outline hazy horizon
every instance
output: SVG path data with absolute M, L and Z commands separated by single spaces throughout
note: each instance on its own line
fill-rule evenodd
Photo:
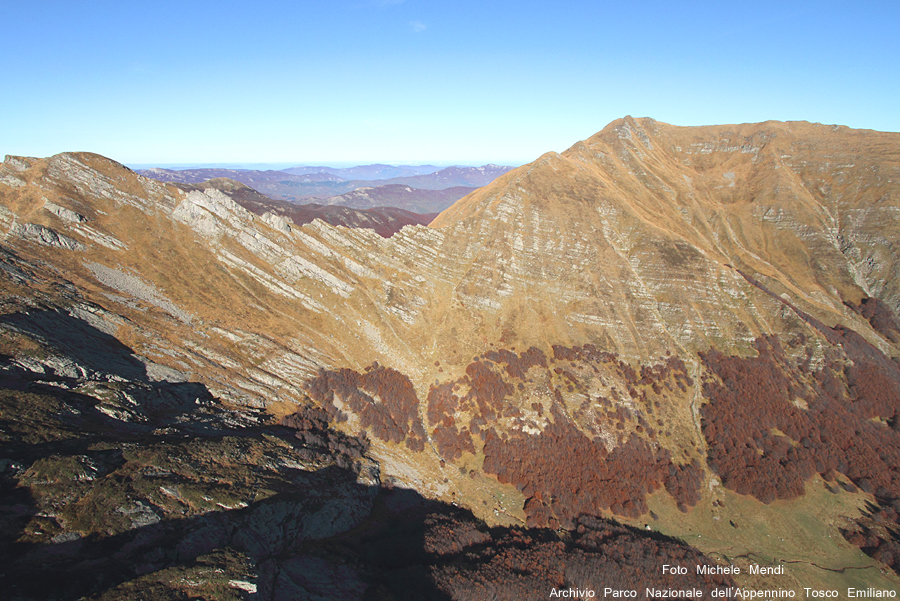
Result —
M 162 162 L 156 163 L 122 163 L 132 169 L 147 169 L 156 168 L 176 170 L 203 169 L 269 170 L 281 170 L 302 167 L 324 167 L 338 169 L 373 165 L 408 166 L 412 167 L 423 166 L 433 166 L 443 168 L 455 166 L 468 167 L 479 167 L 488 164 L 493 164 L 503 166 L 520 166 L 491 162 L 485 163 L 463 162 L 445 163 L 424 161 L 420 162 L 409 162 L 371 161 L 358 163 L 354 162 L 336 162 L 330 161 L 314 162 L 269 162 L 265 163 L 247 162 L 226 162 L 209 163 L 197 162 L 171 163 Z

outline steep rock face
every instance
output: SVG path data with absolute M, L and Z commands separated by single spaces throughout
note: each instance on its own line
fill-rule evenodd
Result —
M 407 226 L 390 238 L 315 221 L 299 227 L 250 212 L 214 188 L 184 191 L 149 180 L 97 155 L 70 154 L 44 159 L 8 158 L 0 168 L 0 224 L 4 228 L 3 285 L 17 315 L 48 306 L 109 331 L 159 368 L 177 370 L 227 403 L 265 407 L 277 416 L 309 403 L 323 408 L 348 434 L 366 433 L 386 483 L 412 487 L 427 496 L 460 503 L 494 524 L 575 527 L 581 514 L 611 514 L 638 521 L 655 514 L 660 530 L 677 533 L 685 522 L 706 541 L 733 535 L 716 529 L 742 519 L 741 502 L 762 513 L 773 499 L 789 500 L 798 512 L 816 516 L 815 474 L 864 490 L 868 479 L 881 507 L 895 503 L 893 479 L 878 481 L 859 464 L 882 464 L 884 473 L 900 473 L 895 456 L 858 450 L 859 462 L 833 465 L 844 439 L 813 440 L 809 424 L 828 424 L 831 412 L 890 442 L 897 415 L 890 398 L 897 372 L 898 159 L 900 136 L 799 123 L 683 128 L 626 117 L 562 154 L 550 153 L 462 199 L 427 226 Z M 794 555 L 829 570 L 852 565 L 836 526 L 828 543 L 797 536 Z M 763 394 L 765 412 L 754 425 L 729 423 L 732 406 L 759 392 L 751 385 L 757 372 L 788 386 L 789 395 Z M 46 229 L 82 245 L 80 250 L 20 235 L 19 223 Z M 749 466 L 781 478 L 771 486 L 734 475 Z M 840 515 L 859 517 L 862 496 L 846 493 Z M 739 540 L 735 549 L 776 549 L 752 537 Z
M 646 356 L 667 348 L 694 350 L 708 345 L 745 351 L 759 333 L 784 330 L 785 324 L 771 323 L 775 311 L 746 286 L 734 269 L 739 268 L 777 281 L 778 292 L 797 298 L 833 320 L 849 317 L 841 301 L 876 295 L 896 311 L 900 306 L 896 281 L 898 221 L 897 178 L 900 173 L 896 134 L 865 132 L 800 123 L 683 128 L 627 117 L 560 155 L 551 153 L 506 175 L 445 211 L 430 225 L 444 232 L 475 265 L 461 285 L 484 305 L 505 304 L 504 297 L 533 299 L 530 310 L 540 314 L 541 294 L 548 286 L 556 299 L 553 309 L 566 316 L 547 317 L 561 330 L 582 329 L 609 334 L 604 344 L 632 356 Z

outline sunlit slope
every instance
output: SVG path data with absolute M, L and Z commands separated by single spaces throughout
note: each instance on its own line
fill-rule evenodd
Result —
M 755 298 L 735 268 L 776 279 L 779 293 L 786 293 L 830 323 L 849 316 L 843 301 L 857 302 L 864 296 L 878 296 L 897 309 L 900 295 L 896 278 L 900 207 L 897 192 L 900 163 L 900 135 L 800 123 L 769 123 L 734 126 L 680 128 L 644 119 L 625 118 L 561 154 L 550 153 L 462 199 L 432 222 L 472 267 L 457 287 L 461 298 L 468 294 L 485 306 L 525 303 L 525 310 L 551 322 L 560 334 L 601 338 L 605 345 L 634 356 L 670 349 L 696 350 L 708 345 L 741 349 L 760 333 L 784 329 L 764 299 Z

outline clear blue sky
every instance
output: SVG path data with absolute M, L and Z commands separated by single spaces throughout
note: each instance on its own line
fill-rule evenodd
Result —
M 762 2 L 609 2 L 556 0 L 552 2 L 377 0 L 255 2 L 59 1 L 4 2 L 0 14 L 0 154 L 48 155 L 67 150 L 92 150 L 126 163 L 227 162 L 363 163 L 368 162 L 525 163 L 550 150 L 561 151 L 627 113 L 682 125 L 784 120 L 805 120 L 900 132 L 900 2 Z

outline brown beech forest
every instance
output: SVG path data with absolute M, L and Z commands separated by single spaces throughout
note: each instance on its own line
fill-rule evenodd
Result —
M 556 346 L 551 359 L 534 347 L 520 353 L 504 349 L 492 350 L 472 359 L 461 378 L 431 386 L 424 410 L 431 430 L 431 443 L 444 461 L 454 462 L 465 453 L 475 454 L 480 448 L 484 455 L 483 471 L 519 488 L 527 498 L 525 509 L 529 526 L 571 527 L 579 515 L 598 515 L 605 510 L 634 518 L 647 512 L 646 495 L 664 487 L 684 511 L 698 501 L 703 472 L 699 461 L 676 465 L 670 452 L 656 443 L 657 433 L 644 416 L 653 414 L 655 405 L 648 400 L 644 389 L 685 391 L 693 384 L 681 359 L 670 358 L 660 364 L 642 367 L 640 374 L 612 354 L 590 345 L 573 348 Z M 409 379 L 397 371 L 374 364 L 362 374 L 348 369 L 325 371 L 306 385 L 308 393 L 337 421 L 347 420 L 346 409 L 360 416 L 360 424 L 381 440 L 405 444 L 414 451 L 424 449 L 423 425 L 417 414 L 418 400 Z M 514 402 L 514 395 L 533 379 L 555 380 L 568 392 L 585 392 L 586 386 L 574 372 L 582 368 L 594 373 L 603 363 L 628 383 L 628 400 L 641 406 L 642 411 L 628 409 L 604 397 L 590 398 L 587 394 L 578 412 L 594 411 L 617 433 L 616 445 L 609 451 L 605 442 L 580 430 L 565 413 L 561 389 L 554 386 L 547 427 L 537 435 L 519 431 L 499 432 L 494 425 L 504 418 L 519 426 L 526 424 L 521 411 Z M 544 417 L 544 406 L 534 402 L 532 409 Z
M 332 419 L 346 421 L 348 410 L 359 416 L 361 426 L 379 439 L 422 451 L 428 443 L 446 463 L 483 453 L 483 472 L 518 488 L 524 496 L 528 527 L 575 528 L 581 516 L 610 512 L 634 518 L 648 512 L 647 496 L 663 487 L 685 512 L 699 501 L 705 467 L 717 474 L 728 489 L 767 502 L 801 496 L 811 477 L 819 473 L 832 489 L 860 490 L 874 496 L 873 508 L 844 536 L 894 568 L 900 567 L 900 547 L 894 541 L 900 515 L 900 366 L 852 330 L 840 325 L 830 328 L 784 302 L 819 332 L 812 342 L 800 334 L 786 344 L 772 336 L 755 341 L 756 357 L 730 357 L 714 349 L 700 354 L 703 367 L 701 422 L 706 445 L 706 466 L 696 457 L 678 462 L 661 441 L 672 425 L 663 419 L 669 393 L 685 393 L 695 385 L 682 360 L 672 357 L 636 368 L 591 344 L 579 347 L 554 346 L 551 357 L 535 347 L 519 353 L 512 349 L 491 350 L 473 358 L 460 378 L 431 385 L 420 418 L 420 402 L 409 379 L 397 371 L 374 364 L 361 373 L 347 369 L 324 371 L 307 384 L 307 391 Z M 900 329 L 887 305 L 866 298 L 858 305 L 848 304 L 890 341 Z M 610 391 L 610 397 L 590 393 L 589 380 L 601 373 L 612 374 L 621 386 Z M 550 397 L 522 405 L 521 395 L 541 382 Z M 815 344 L 824 346 L 824 359 L 812 367 Z M 574 393 L 584 400 L 573 410 L 563 398 Z M 533 431 L 535 415 L 544 425 Z
M 710 401 L 701 408 L 704 435 L 708 443 L 708 464 L 728 488 L 757 498 L 766 503 L 803 495 L 805 482 L 817 473 L 832 485 L 851 490 L 858 488 L 875 496 L 879 507 L 870 514 L 884 527 L 877 531 L 860 525 L 860 530 L 845 533 L 848 539 L 896 569 L 900 564 L 900 554 L 891 534 L 900 508 L 900 432 L 897 425 L 900 406 L 900 370 L 894 362 L 887 359 L 855 333 L 845 329 L 834 330 L 843 352 L 828 348 L 823 366 L 815 371 L 809 370 L 809 358 L 796 364 L 789 359 L 778 338 L 762 338 L 756 341 L 757 358 L 728 357 L 715 350 L 701 355 L 706 368 L 717 377 L 703 383 L 704 393 Z M 795 347 L 805 344 L 801 337 L 790 344 Z

